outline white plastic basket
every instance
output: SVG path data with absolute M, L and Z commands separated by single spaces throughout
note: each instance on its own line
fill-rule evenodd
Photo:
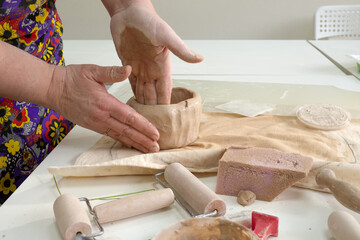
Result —
M 315 39 L 333 38 L 340 39 L 360 39 L 360 5 L 335 5 L 331 6 L 323 6 L 319 8 L 316 12 L 315 17 Z

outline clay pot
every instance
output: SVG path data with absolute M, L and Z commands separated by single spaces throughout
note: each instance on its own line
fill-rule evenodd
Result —
M 192 218 L 181 221 L 171 225 L 165 228 L 155 235 L 151 240 L 191 240 L 195 239 L 198 240 L 221 239 L 253 240 L 258 240 L 259 238 L 252 231 L 245 227 L 241 225 L 223 218 L 216 218 L 206 217 L 204 218 Z
M 171 104 L 169 105 L 145 105 L 137 102 L 134 97 L 130 98 L 127 104 L 150 121 L 158 130 L 160 134 L 160 138 L 158 142 L 161 149 L 167 149 L 184 147 L 193 142 L 198 138 L 201 114 L 202 110 L 201 105 L 201 98 L 199 94 L 187 89 L 178 87 L 172 89 Z

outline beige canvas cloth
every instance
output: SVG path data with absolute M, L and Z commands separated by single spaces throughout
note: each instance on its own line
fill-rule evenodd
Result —
M 312 157 L 314 161 L 312 170 L 307 178 L 297 183 L 297 186 L 318 190 L 325 190 L 318 187 L 314 177 L 318 171 L 324 167 L 328 167 L 334 170 L 338 178 L 360 187 L 360 166 L 359 162 L 360 152 L 360 120 L 352 120 L 350 125 L 342 130 L 326 131 L 308 128 L 298 121 L 296 117 L 274 116 L 243 117 L 237 114 L 225 113 L 202 113 L 199 138 L 193 143 L 181 149 L 163 150 L 157 153 L 143 154 L 136 150 L 124 147 L 118 142 L 108 137 L 102 137 L 92 148 L 80 155 L 73 166 L 59 167 L 49 167 L 49 172 L 58 176 L 97 176 L 120 175 L 135 175 L 152 174 L 162 171 L 169 164 L 173 162 L 180 162 L 192 172 L 216 172 L 219 160 L 226 149 L 232 145 L 241 146 L 250 146 L 274 148 L 281 151 L 298 153 Z

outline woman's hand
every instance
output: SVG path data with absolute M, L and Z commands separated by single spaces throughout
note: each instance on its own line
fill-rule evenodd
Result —
M 119 6 L 114 6 L 119 1 L 109 0 L 110 1 L 103 0 L 104 5 L 106 6 L 111 16 L 111 22 L 110 26 L 113 39 L 118 55 L 122 61 L 123 65 L 130 65 L 132 68 L 132 72 L 129 78 L 135 97 L 139 103 L 148 104 L 169 104 L 171 96 L 172 83 L 170 63 L 170 51 L 183 60 L 192 63 L 203 61 L 203 57 L 190 50 L 173 30 L 156 13 L 150 1 L 146 0 L 133 1 L 123 0 Z
M 130 107 L 123 103 L 107 92 L 104 83 L 112 83 L 125 80 L 131 72 L 131 66 L 119 67 L 102 67 L 95 65 L 70 65 L 65 67 L 56 67 L 54 71 L 48 94 L 48 98 L 51 102 L 51 106 L 54 106 L 56 111 L 62 114 L 68 119 L 81 126 L 109 136 L 127 145 L 146 153 L 159 151 L 159 146 L 157 142 L 159 138 L 159 134 L 156 128 L 147 120 Z

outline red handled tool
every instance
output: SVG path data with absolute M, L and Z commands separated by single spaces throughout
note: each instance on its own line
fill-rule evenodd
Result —
M 265 240 L 270 236 L 278 237 L 278 225 L 279 221 L 278 217 L 273 216 L 253 211 L 252 214 L 252 230 L 261 240 Z

